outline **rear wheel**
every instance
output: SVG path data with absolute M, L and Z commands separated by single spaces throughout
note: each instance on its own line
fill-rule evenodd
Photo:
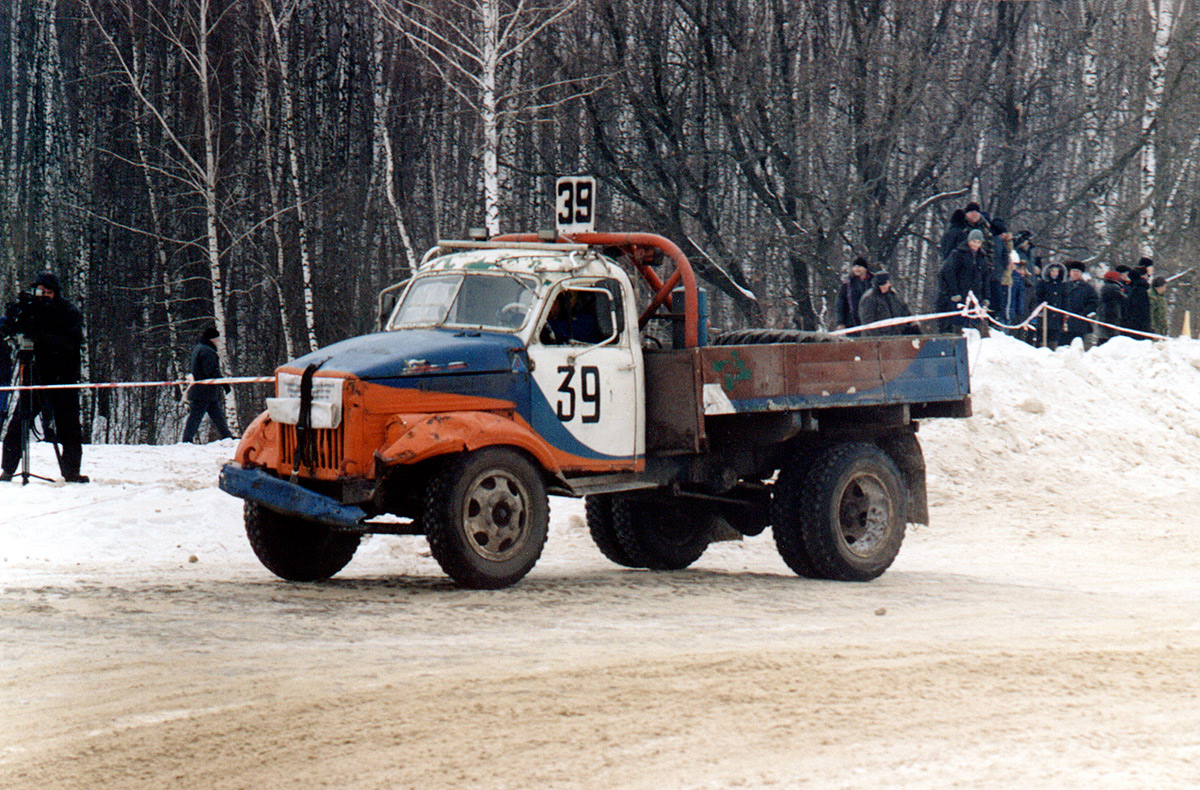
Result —
M 337 531 L 327 526 L 295 516 L 282 514 L 256 503 L 247 501 L 244 507 L 245 529 L 253 551 L 266 568 L 283 579 L 300 582 L 317 581 L 329 578 L 346 566 L 353 557 L 361 540 L 361 534 Z
M 645 567 L 645 563 L 631 556 L 622 545 L 616 531 L 614 523 L 613 506 L 615 496 L 610 494 L 598 494 L 585 497 L 585 505 L 588 528 L 593 541 L 604 556 L 616 564 L 633 568 Z
M 701 557 L 709 544 L 710 529 L 708 520 L 671 497 L 650 497 L 627 495 L 614 495 L 612 509 L 614 530 L 625 556 L 640 567 L 656 570 L 680 570 L 689 566 Z
M 531 570 L 540 556 L 547 536 L 549 507 L 544 484 L 538 472 L 524 456 L 508 448 L 487 448 L 460 457 L 448 463 L 428 484 L 423 521 L 432 554 L 444 571 L 462 586 L 480 589 L 494 589 L 514 585 Z
M 778 550 L 787 564 L 799 575 L 845 581 L 865 581 L 878 577 L 891 565 L 898 553 L 904 536 L 906 492 L 903 479 L 892 460 L 876 446 L 864 443 L 846 443 L 833 446 L 816 457 L 801 480 L 783 470 L 776 484 L 777 503 L 773 525 Z

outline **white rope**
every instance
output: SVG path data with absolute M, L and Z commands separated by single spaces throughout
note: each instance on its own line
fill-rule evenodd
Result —
M 140 387 L 189 387 L 193 384 L 264 384 L 276 381 L 274 376 L 243 376 L 231 378 L 206 378 L 201 381 L 194 382 L 187 378 L 181 378 L 171 382 L 80 382 L 76 384 L 43 384 L 13 385 L 13 387 L 0 387 L 0 393 L 15 393 L 19 391 L 43 389 L 130 389 Z

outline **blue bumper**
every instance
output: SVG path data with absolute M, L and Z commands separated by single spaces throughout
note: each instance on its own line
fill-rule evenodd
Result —
M 354 529 L 361 526 L 361 521 L 367 518 L 365 511 L 356 506 L 345 505 L 332 498 L 309 490 L 303 487 L 255 469 L 246 469 L 235 463 L 229 463 L 222 468 L 219 481 L 220 489 L 234 496 L 254 502 L 279 512 L 293 515 L 332 526 Z

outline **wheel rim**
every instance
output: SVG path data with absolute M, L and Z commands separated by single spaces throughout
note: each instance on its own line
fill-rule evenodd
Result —
M 529 491 L 519 478 L 502 470 L 489 470 L 477 476 L 468 487 L 464 501 L 462 523 L 466 541 L 475 554 L 490 561 L 504 561 L 518 554 L 528 538 L 529 505 L 531 498 Z
M 838 530 L 839 540 L 848 551 L 857 556 L 866 558 L 875 554 L 886 539 L 890 529 L 892 512 L 892 501 L 885 483 L 875 475 L 859 474 L 849 480 L 841 495 L 838 516 Z

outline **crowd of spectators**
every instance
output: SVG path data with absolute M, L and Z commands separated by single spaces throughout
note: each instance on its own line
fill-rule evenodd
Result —
M 993 322 L 1025 342 L 1054 348 L 1080 337 L 1086 347 L 1102 343 L 1119 333 L 1136 337 L 1167 334 L 1166 278 L 1154 274 L 1154 261 L 1144 256 L 1134 266 L 1118 265 L 1103 271 L 1096 285 L 1086 264 L 1077 260 L 1051 261 L 1037 253 L 1032 232 L 1024 230 L 1012 234 L 1002 219 L 989 217 L 975 201 L 953 212 L 939 246 L 942 261 L 933 311 L 951 314 L 963 306 L 971 293 L 993 321 L 954 314 L 938 319 L 936 331 L 952 333 L 971 326 L 987 335 Z M 860 256 L 852 263 L 850 275 L 840 286 L 837 309 L 837 329 L 848 328 L 911 314 L 885 272 L 872 273 L 870 263 Z M 921 333 L 919 325 L 895 323 L 886 327 L 865 330 L 863 334 Z M 1036 316 L 1032 315 L 1043 302 L 1048 307 Z

